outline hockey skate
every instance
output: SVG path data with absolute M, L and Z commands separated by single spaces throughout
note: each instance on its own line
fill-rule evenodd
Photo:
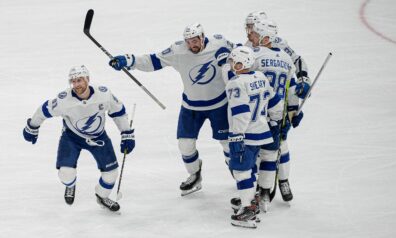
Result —
M 231 205 L 232 210 L 233 209 L 235 215 L 238 212 L 241 207 L 241 199 L 238 197 L 235 197 L 230 200 Z M 256 205 L 256 214 L 258 214 L 260 213 L 259 204 L 259 194 L 257 194 L 256 193 L 254 201 L 253 199 L 251 203 Z
M 260 188 L 259 193 L 260 198 L 259 200 L 260 208 L 266 213 L 268 211 L 270 202 L 270 189 L 268 189 Z
M 64 198 L 66 203 L 69 205 L 72 205 L 74 203 L 75 193 L 76 185 L 75 185 L 71 187 L 66 187 L 65 190 Z
M 195 173 L 190 175 L 185 182 L 182 182 L 181 186 L 180 184 L 181 196 L 185 196 L 189 194 L 193 193 L 200 190 L 202 187 L 201 183 L 202 179 L 201 173 L 202 161 L 200 161 L 199 170 Z
M 113 212 L 115 212 L 119 210 L 120 208 L 119 204 L 116 202 L 108 198 L 103 198 L 96 194 L 97 200 L 97 202 L 102 208 L 107 209 Z
M 288 179 L 284 180 L 279 180 L 279 187 L 282 197 L 285 202 L 290 202 L 293 198 L 293 194 L 292 194 L 288 180 Z
M 248 228 L 255 228 L 257 227 L 256 222 L 256 205 L 252 204 L 252 205 L 246 207 L 242 207 L 237 213 L 237 214 L 231 216 L 231 224 L 235 226 L 243 227 Z

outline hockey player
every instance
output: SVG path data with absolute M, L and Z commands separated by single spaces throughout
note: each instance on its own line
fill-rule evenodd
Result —
M 242 206 L 236 214 L 231 216 L 231 221 L 232 225 L 251 228 L 256 228 L 256 204 L 254 199 L 256 188 L 255 184 L 256 178 L 253 169 L 255 165 L 257 156 L 262 145 L 273 143 L 279 132 L 279 128 L 278 124 L 282 118 L 283 104 L 271 86 L 268 79 L 260 72 L 250 70 L 254 63 L 254 56 L 252 50 L 248 47 L 242 46 L 234 49 L 231 53 L 229 57 L 231 69 L 237 75 L 228 81 L 226 88 L 227 96 L 229 101 L 228 108 L 228 117 L 230 128 L 229 136 L 230 158 L 229 166 L 237 183 Z M 271 120 L 269 125 L 267 121 L 267 115 Z
M 196 147 L 196 142 L 201 128 L 206 119 L 210 121 L 212 129 L 212 136 L 215 140 L 219 140 L 223 148 L 224 154 L 228 160 L 229 151 L 227 138 L 228 134 L 227 109 L 227 100 L 225 90 L 225 84 L 222 79 L 220 67 L 225 63 L 233 44 L 228 41 L 221 35 L 215 35 L 211 38 L 205 36 L 202 24 L 196 23 L 186 27 L 183 34 L 185 40 L 176 42 L 166 49 L 158 53 L 136 56 L 132 54 L 123 55 L 114 57 L 109 63 L 115 70 L 120 70 L 124 67 L 146 71 L 156 71 L 168 66 L 172 67 L 179 72 L 183 83 L 184 89 L 182 96 L 182 104 L 179 116 L 177 132 L 178 146 L 185 166 L 190 176 L 180 186 L 182 196 L 192 193 L 201 189 L 201 170 L 202 162 Z
M 306 95 L 310 87 L 311 83 L 308 74 L 308 69 L 305 60 L 299 55 L 289 46 L 287 41 L 278 36 L 277 35 L 272 43 L 272 47 L 281 49 L 285 51 L 292 59 L 294 66 L 295 64 L 297 80 L 296 91 L 298 96 L 303 99 Z M 266 13 L 263 11 L 257 11 L 249 14 L 246 18 L 245 23 L 245 28 L 247 33 L 248 41 L 244 44 L 252 47 L 252 34 L 251 36 L 253 25 L 259 21 L 268 19 Z M 271 26 L 274 28 L 276 34 L 278 34 L 278 28 L 276 23 L 273 20 Z
M 121 133 L 121 153 L 129 153 L 135 148 L 134 130 L 130 128 L 124 105 L 111 93 L 109 89 L 103 86 L 98 87 L 89 85 L 90 78 L 89 73 L 86 67 L 83 65 L 71 68 L 69 75 L 70 88 L 60 92 L 56 98 L 48 101 L 38 108 L 33 116 L 27 120 L 27 124 L 23 131 L 23 135 L 25 140 L 35 144 L 38 138 L 39 128 L 44 121 L 49 118 L 59 116 L 63 118 L 63 130 L 59 143 L 56 166 L 60 180 L 66 187 L 64 197 L 66 203 L 72 205 L 74 201 L 76 188 L 76 171 L 78 158 L 82 149 L 88 150 L 96 160 L 98 168 L 101 172 L 101 176 L 95 190 L 97 201 L 101 206 L 113 211 L 117 211 L 121 208 L 118 203 L 108 198 L 116 181 L 118 174 L 118 164 L 111 141 L 105 131 L 105 113 L 108 112 L 108 115 L 113 119 Z
M 285 123 L 282 129 L 281 154 L 279 168 L 279 185 L 283 200 L 288 201 L 293 199 L 288 180 L 290 166 L 289 162 L 290 158 L 287 143 L 287 133 L 290 128 L 290 121 L 294 128 L 298 126 L 303 116 L 302 112 L 298 115 L 294 114 L 299 105 L 299 99 L 296 91 L 297 86 L 294 77 L 294 69 L 292 59 L 282 50 L 271 45 L 276 39 L 276 31 L 273 26 L 273 22 L 269 20 L 263 20 L 254 24 L 250 37 L 255 52 L 256 60 L 254 69 L 262 72 L 270 79 L 271 85 L 280 97 L 287 105 L 287 109 L 289 116 L 285 118 Z M 268 208 L 269 200 L 269 194 L 275 178 L 276 163 L 278 147 L 268 148 L 264 147 L 259 156 L 263 159 L 260 165 L 259 179 L 260 195 L 264 211 Z M 286 98 L 286 90 L 288 90 L 288 98 Z M 290 88 L 286 89 L 287 85 Z

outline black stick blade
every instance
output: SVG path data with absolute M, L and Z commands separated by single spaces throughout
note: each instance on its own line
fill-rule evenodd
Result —
M 91 25 L 93 19 L 94 11 L 95 10 L 91 9 L 87 12 L 84 25 L 84 29 L 83 30 L 85 34 L 89 34 Z

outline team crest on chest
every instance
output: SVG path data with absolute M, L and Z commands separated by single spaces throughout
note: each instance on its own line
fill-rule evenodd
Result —
M 102 132 L 100 131 L 103 119 L 99 114 L 99 112 L 98 112 L 94 114 L 94 115 L 86 117 L 77 121 L 74 126 L 76 130 L 82 134 L 93 136 L 99 135 Z
M 216 74 L 216 70 L 215 66 L 211 64 L 212 62 L 213 61 L 206 62 L 208 63 L 198 65 L 191 69 L 189 73 L 190 80 L 193 82 L 193 86 L 195 84 L 204 85 L 210 83 L 214 78 Z

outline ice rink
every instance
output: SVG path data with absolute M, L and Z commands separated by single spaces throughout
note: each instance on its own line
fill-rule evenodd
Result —
M 288 0 L 280 1 L 258 0 L 230 1 L 199 0 L 94 1 L 22 0 L 0 0 L 0 98 L 2 110 L 0 122 L 0 238 L 46 237 L 53 238 L 183 237 L 194 238 L 268 237 L 303 238 L 311 237 L 388 238 L 396 236 L 396 104 L 394 100 L 396 81 L 396 0 Z M 290 132 L 289 137 L 292 165 L 290 181 L 294 199 L 291 208 L 284 203 L 278 193 L 267 214 L 260 214 L 261 222 L 255 230 L 234 227 L 230 225 L 231 210 L 229 201 L 236 193 L 235 183 L 225 165 L 221 145 L 212 139 L 209 123 L 204 125 L 197 144 L 203 163 L 203 190 L 186 197 L 180 197 L 179 185 L 187 176 L 177 145 L 176 128 L 182 93 L 182 84 L 178 73 L 170 68 L 152 73 L 132 72 L 144 85 L 166 105 L 167 109 L 163 110 L 123 73 L 115 71 L 107 65 L 108 59 L 82 32 L 85 14 L 91 8 L 95 10 L 91 33 L 113 55 L 129 53 L 138 54 L 160 52 L 181 38 L 184 27 L 193 22 L 202 22 L 207 35 L 222 34 L 232 42 L 245 42 L 244 20 L 249 11 L 262 10 L 279 24 L 279 36 L 287 40 L 292 48 L 304 57 L 308 65 L 310 77 L 314 78 L 329 51 L 334 53 L 304 109 L 304 118 L 300 127 Z M 60 118 L 48 120 L 41 126 L 38 142 L 34 146 L 24 141 L 22 134 L 26 121 L 44 101 L 52 98 L 68 87 L 67 74 L 72 65 L 86 64 L 91 73 L 91 82 L 96 85 L 106 85 L 125 103 L 128 111 L 135 102 L 137 106 L 134 124 L 137 144 L 135 151 L 127 157 L 122 186 L 121 214 L 112 214 L 101 209 L 95 202 L 94 187 L 100 176 L 94 160 L 88 152 L 82 152 L 79 162 L 76 198 L 73 206 L 66 205 L 63 198 L 64 186 L 59 182 L 55 165 L 57 148 L 62 124 Z M 115 124 L 108 118 L 107 131 L 113 142 L 119 161 L 123 158 L 119 150 L 120 136 Z

